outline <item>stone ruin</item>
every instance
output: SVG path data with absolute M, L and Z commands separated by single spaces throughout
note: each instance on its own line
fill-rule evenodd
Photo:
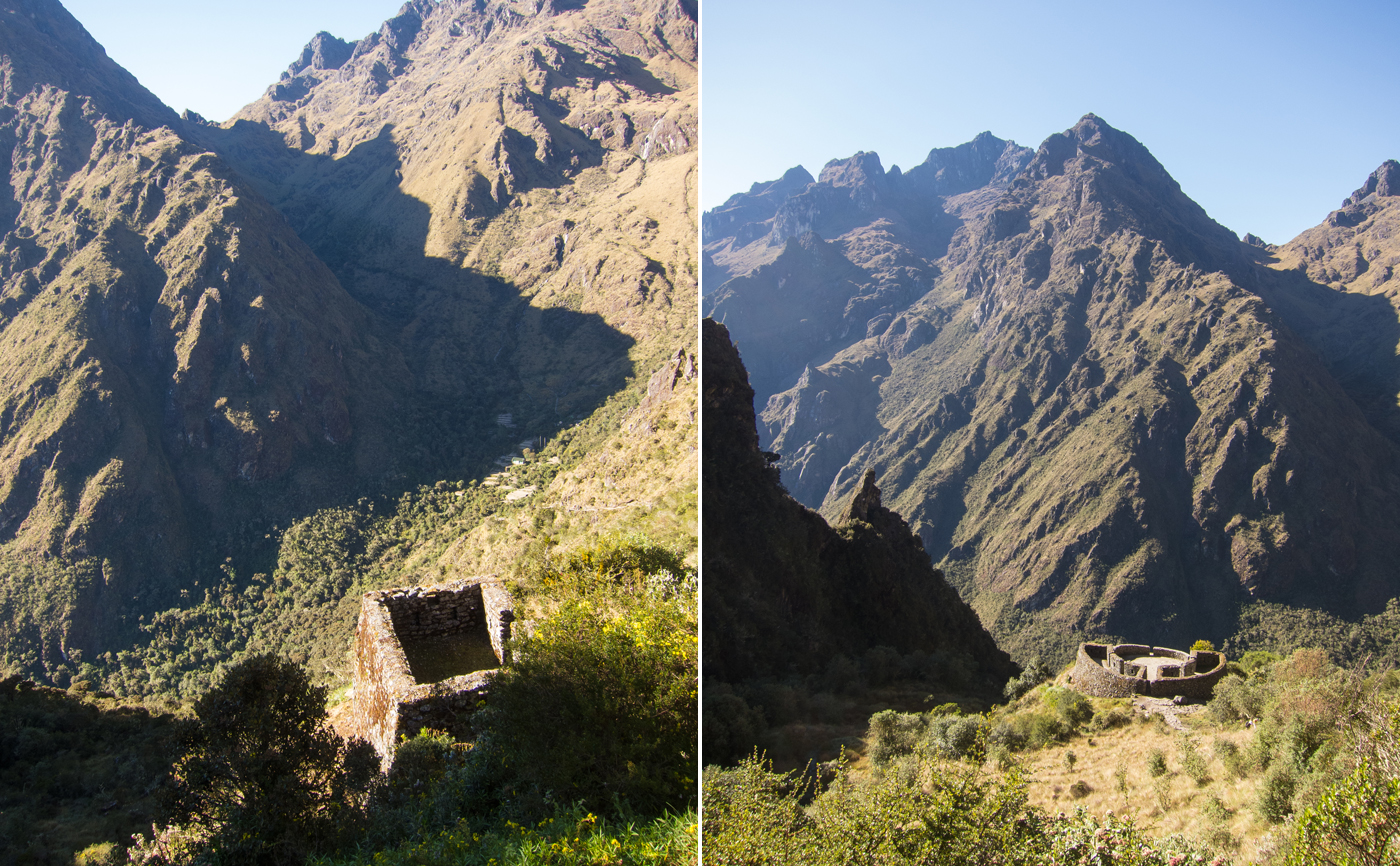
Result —
M 387 769 L 400 738 L 430 727 L 464 735 L 467 720 L 486 696 L 493 675 L 505 659 L 514 615 L 512 598 L 500 583 L 490 578 L 467 578 L 437 585 L 372 591 L 363 596 L 356 635 L 353 700 L 347 733 L 371 742 L 381 757 L 382 766 Z
M 1183 697 L 1195 700 L 1209 700 L 1216 684 L 1225 674 L 1226 658 L 1221 652 L 1201 650 L 1185 651 L 1144 645 L 1084 643 L 1080 645 L 1070 681 L 1075 688 L 1085 694 L 1103 697 L 1127 697 L 1137 694 L 1155 697 Z

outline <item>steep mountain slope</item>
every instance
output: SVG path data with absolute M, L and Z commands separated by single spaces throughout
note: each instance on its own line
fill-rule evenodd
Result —
M 865 321 L 847 323 L 858 339 L 783 343 L 801 349 L 775 361 L 761 400 L 769 438 L 802 480 L 794 489 L 833 515 L 869 470 L 992 630 L 1018 652 L 1069 651 L 1082 634 L 1110 634 L 1171 643 L 1229 635 L 1237 603 L 1253 597 L 1354 613 L 1378 610 L 1400 591 L 1400 576 L 1390 555 L 1400 514 L 1396 447 L 1376 431 L 1318 354 L 1264 301 L 1265 281 L 1250 258 L 1254 253 L 1192 203 L 1142 145 L 1090 114 L 1069 131 L 1050 137 L 1007 186 L 983 188 L 924 283 L 906 282 L 908 294 Z M 852 260 L 850 230 L 832 243 L 810 235 L 791 241 L 776 261 L 730 282 L 706 300 L 715 316 L 728 309 L 737 344 L 747 296 L 791 299 L 760 323 L 769 333 L 797 327 L 798 298 L 820 297 L 817 318 L 842 307 L 839 287 L 804 283 L 800 271 L 780 271 L 796 248 Z M 860 305 L 851 297 L 845 315 L 858 319 Z
M 6 158 L 0 199 L 0 666 L 59 679 L 122 648 L 144 645 L 141 620 L 209 587 L 276 567 L 279 526 L 366 494 L 394 494 L 426 481 L 480 478 L 499 454 L 542 441 L 607 405 L 612 425 L 654 371 L 693 349 L 697 267 L 694 240 L 695 10 L 678 3 L 410 3 L 379 32 L 353 45 L 319 34 L 284 79 L 225 128 L 174 115 L 117 66 L 55 0 L 14 0 L 0 5 L 0 151 Z M 662 466 L 682 479 L 693 456 L 673 447 Z
M 1268 268 L 1262 272 L 1264 294 L 1289 324 L 1313 344 L 1374 426 L 1391 439 L 1400 443 L 1400 359 L 1395 352 L 1400 340 L 1400 283 L 1395 274 L 1400 264 L 1400 165 L 1391 159 L 1381 166 L 1321 224 L 1280 247 L 1262 246 L 1255 257 Z
M 998 692 L 1016 668 L 930 562 L 922 544 L 898 515 L 882 506 L 871 477 L 847 504 L 835 528 L 784 492 L 768 455 L 758 449 L 751 390 L 741 361 L 724 327 L 708 319 L 703 321 L 705 426 L 703 474 L 706 508 L 704 529 L 705 631 L 704 675 L 732 683 L 756 677 L 820 672 L 837 654 L 857 657 L 873 646 L 887 646 L 901 653 L 945 651 L 965 656 L 976 673 L 967 690 Z

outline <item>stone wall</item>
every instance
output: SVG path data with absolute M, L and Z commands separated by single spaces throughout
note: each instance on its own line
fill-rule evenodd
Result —
M 494 670 L 472 672 L 429 684 L 419 684 L 412 674 L 401 638 L 409 640 L 474 628 L 487 628 L 497 660 L 504 661 L 514 613 L 512 596 L 497 581 L 481 578 L 469 578 L 438 585 L 374 591 L 363 596 L 356 636 L 354 681 L 349 733 L 369 741 L 379 753 L 385 770 L 401 737 L 414 735 L 426 726 L 450 731 L 460 729 L 486 696 Z
M 1216 684 L 1225 673 L 1226 661 L 1224 654 L 1211 651 L 1193 651 L 1189 653 L 1173 649 L 1131 644 L 1110 645 L 1087 643 L 1079 647 L 1070 681 L 1082 693 L 1102 697 L 1126 697 L 1136 694 L 1158 697 L 1182 696 L 1196 700 L 1210 699 Z M 1154 680 L 1146 679 L 1140 666 L 1132 664 L 1129 660 L 1143 656 L 1153 656 L 1177 659 L 1181 664 L 1163 666 L 1162 670 L 1167 676 Z

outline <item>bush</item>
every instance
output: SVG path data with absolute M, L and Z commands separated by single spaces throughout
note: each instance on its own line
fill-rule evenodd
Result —
M 990 780 L 973 767 L 940 765 L 921 768 L 926 785 L 908 787 L 891 773 L 865 783 L 844 772 L 805 810 L 788 778 L 771 773 L 760 761 L 749 759 L 728 772 L 707 768 L 703 785 L 706 864 L 768 864 L 911 863 L 1022 866 L 1053 864 L 1117 863 L 1150 866 L 1209 862 L 1198 844 L 1176 839 L 1151 844 L 1131 822 L 1109 816 L 1101 820 L 1079 807 L 1071 816 L 1051 817 L 1027 804 L 1026 784 L 1013 767 L 1005 776 Z M 1071 793 L 1080 797 L 1092 791 L 1082 780 L 1071 787 Z
M 522 808 L 539 808 L 547 801 L 580 802 L 597 811 L 609 806 L 615 797 L 624 797 L 642 814 L 685 805 L 693 798 L 698 654 L 693 610 L 677 602 L 649 600 L 625 614 L 607 614 L 586 600 L 566 603 L 531 635 L 512 641 L 512 662 L 496 677 L 480 721 L 486 731 L 473 755 L 479 766 L 501 761 L 505 768 L 499 783 Z
M 1382 777 L 1365 761 L 1356 770 L 1326 790 L 1314 805 L 1305 811 L 1296 823 L 1293 847 L 1286 861 L 1289 866 L 1309 866 L 1316 863 L 1356 863 L 1372 864 L 1393 863 L 1400 852 L 1400 780 Z
M 1256 801 L 1256 810 L 1261 818 L 1271 823 L 1281 823 L 1293 810 L 1292 803 L 1296 782 L 1291 768 L 1285 765 L 1277 765 L 1271 769 L 1257 792 Z
M 73 856 L 74 866 L 117 866 L 123 859 L 121 850 L 114 842 L 105 842 L 88 846 Z
M 1183 737 L 1178 743 L 1179 755 L 1183 772 L 1199 786 L 1203 786 L 1210 781 L 1208 766 L 1204 758 L 1200 753 L 1193 741 Z
M 975 755 L 980 725 L 977 718 L 958 716 L 938 716 L 930 719 L 926 741 L 933 754 L 959 759 Z
M 1234 742 L 1223 738 L 1218 738 L 1213 745 L 1215 754 L 1221 761 L 1229 773 L 1240 779 L 1247 777 L 1249 770 L 1248 763 Z
M 1093 708 L 1087 697 L 1072 689 L 1052 686 L 1045 689 L 1041 699 L 1047 707 L 1056 713 L 1068 727 L 1073 728 L 1086 723 L 1093 717 Z
M 1096 732 L 1112 729 L 1130 724 L 1132 720 L 1132 712 L 1122 707 L 1114 706 L 1095 712 L 1089 724 L 1089 729 Z
M 183 754 L 172 770 L 171 812 L 177 823 L 192 825 L 196 837 L 206 838 L 212 861 L 251 864 L 297 862 L 311 852 L 327 849 L 361 822 L 366 793 L 378 770 L 377 756 L 367 743 L 346 744 L 327 724 L 324 688 L 312 685 L 301 666 L 269 655 L 254 656 L 229 669 L 221 682 L 194 705 L 195 722 L 188 730 Z
M 878 766 L 886 764 L 895 757 L 913 754 L 924 735 L 927 728 L 927 717 L 919 714 L 899 713 L 892 710 L 885 710 L 873 715 L 870 720 L 868 738 L 870 760 Z
M 1036 657 L 1031 660 L 1022 671 L 1020 675 L 1009 679 L 1004 689 L 1004 696 L 1009 701 L 1013 701 L 1019 698 L 1040 683 L 1050 679 L 1054 673 Z
M 1155 748 L 1150 751 L 1147 760 L 1147 767 L 1151 776 L 1155 778 L 1163 776 L 1167 773 L 1167 764 L 1165 755 L 1161 749 Z

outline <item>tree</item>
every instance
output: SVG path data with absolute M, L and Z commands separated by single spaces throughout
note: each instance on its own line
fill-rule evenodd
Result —
M 330 847 L 339 837 L 359 824 L 368 789 L 378 774 L 377 757 L 372 747 L 362 741 L 347 744 L 329 725 L 325 709 L 325 688 L 312 685 L 303 669 L 296 664 L 267 654 L 251 657 L 229 669 L 221 682 L 196 702 L 194 723 L 186 730 L 184 754 L 174 766 L 171 814 L 176 821 L 197 826 L 206 840 L 206 858 L 215 863 L 298 864 L 310 853 Z

